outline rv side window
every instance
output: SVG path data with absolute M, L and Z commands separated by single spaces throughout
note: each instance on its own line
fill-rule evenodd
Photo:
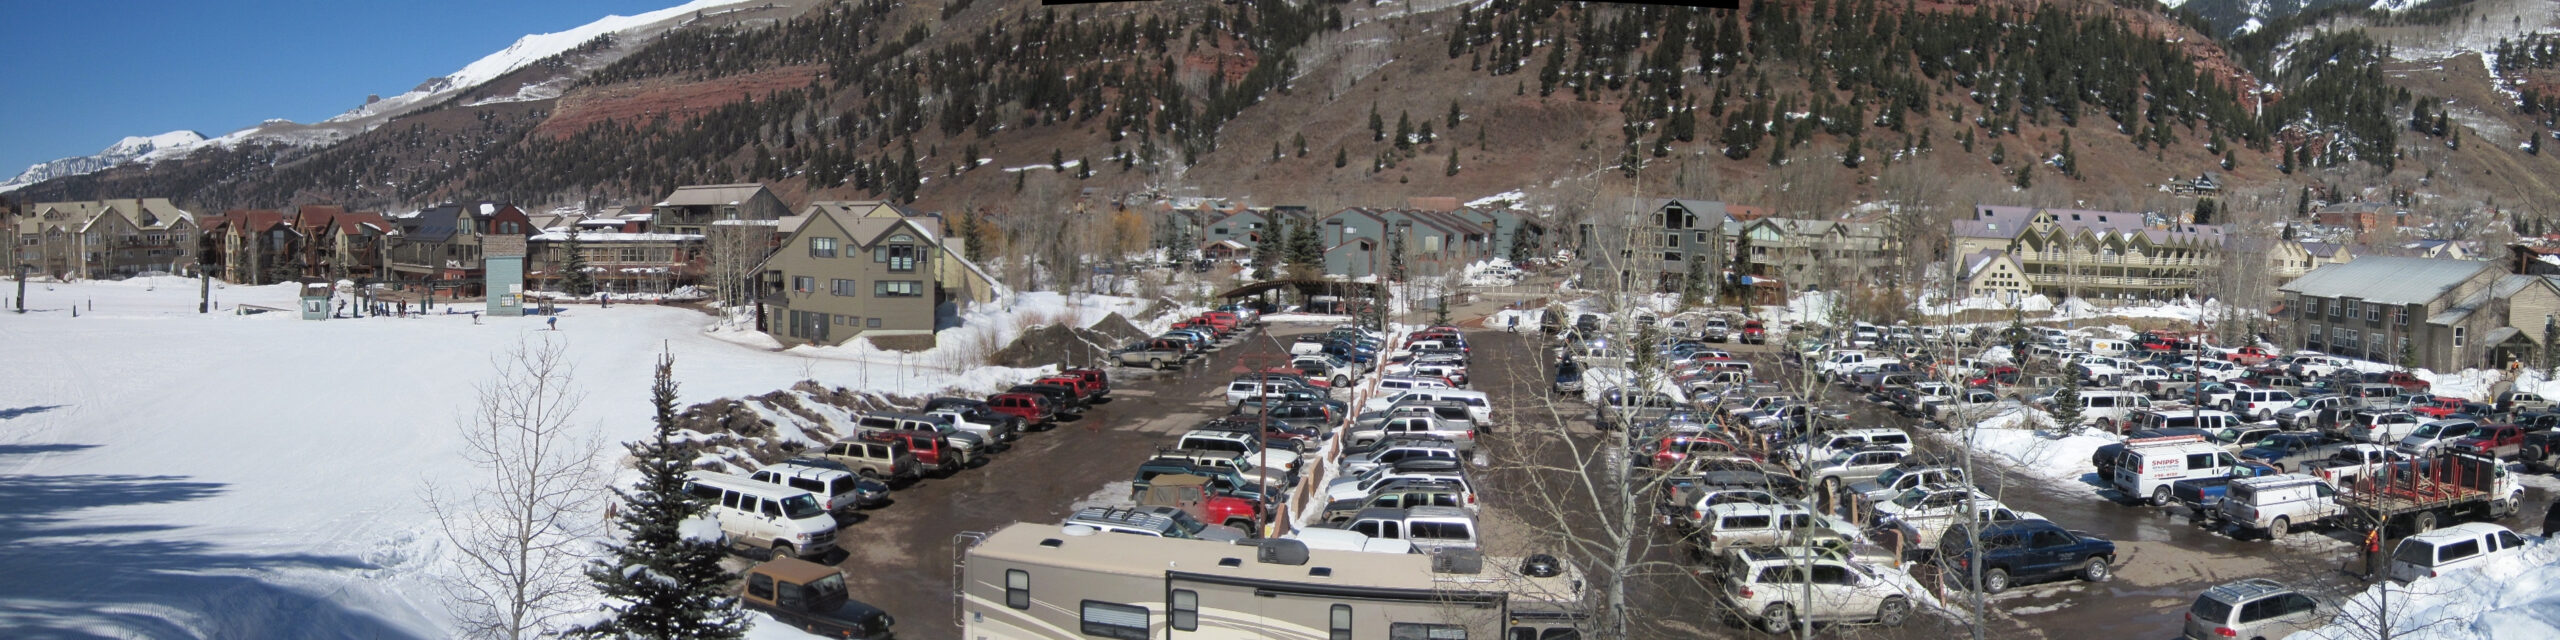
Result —
M 1330 607 L 1329 640 L 1352 640 L 1353 636 L 1353 613 L 1351 605 L 1335 604 Z
M 1195 631 L 1198 627 L 1198 595 L 1194 590 L 1173 590 L 1168 616 L 1170 624 L 1174 629 L 1184 631 Z
M 759 573 L 750 575 L 747 581 L 747 592 L 749 597 L 766 600 L 771 600 L 775 597 L 774 580 L 768 575 Z
M 1414 623 L 1391 623 L 1389 630 L 1389 640 L 1464 640 L 1468 637 L 1465 628 L 1454 625 Z
M 1142 607 L 1086 600 L 1081 603 L 1080 631 L 1085 635 L 1123 640 L 1148 640 L 1149 611 Z
M 1027 572 L 1023 570 L 1007 570 L 1005 575 L 1006 601 L 1007 606 L 1019 610 L 1027 610 L 1030 605 L 1030 598 L 1028 593 L 1029 581 Z

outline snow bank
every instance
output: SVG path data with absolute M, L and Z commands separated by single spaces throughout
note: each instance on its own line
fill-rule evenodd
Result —
M 1930 432 L 1929 437 L 1951 445 L 1968 447 L 1977 454 L 1986 455 L 2024 475 L 2052 480 L 2046 487 L 2058 492 L 2080 496 L 2095 497 L 2104 480 L 2096 477 L 2096 469 L 2091 459 L 2098 448 L 2121 441 L 2120 436 L 2088 429 L 2077 435 L 2057 438 L 2049 426 L 2053 424 L 2051 415 L 2034 407 L 2016 406 L 1987 418 L 1975 429 Z
M 2321 640 L 2370 637 L 2377 622 L 2388 622 L 2392 638 L 2403 640 L 2539 640 L 2560 637 L 2560 543 L 2540 539 L 2517 553 L 2493 557 L 2475 568 L 2459 569 L 2434 578 L 2419 580 L 2404 586 L 2385 581 L 2355 596 L 2339 607 L 2340 615 L 2327 626 L 2287 636 L 2293 640 Z M 2385 589 L 2389 589 L 2387 609 L 2382 607 Z M 2388 610 L 2388 620 L 2376 614 Z
M 2417 377 L 2431 384 L 2429 393 L 2438 396 L 2457 396 L 2468 400 L 2485 402 L 2490 400 L 2495 385 L 2505 380 L 2505 373 L 2495 370 L 2469 369 L 2449 374 L 2439 374 L 2431 370 L 2419 369 L 2413 372 Z

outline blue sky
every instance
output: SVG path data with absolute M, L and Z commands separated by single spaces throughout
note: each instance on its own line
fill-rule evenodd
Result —
M 403 2 L 376 0 L 0 0 L 0 93 L 0 180 L 47 159 L 95 153 L 124 137 L 187 129 L 213 137 L 275 117 L 310 123 L 361 105 L 368 94 L 394 95 L 504 48 L 522 35 L 565 30 L 608 15 L 631 15 L 683 4 L 684 0 L 431 0 Z

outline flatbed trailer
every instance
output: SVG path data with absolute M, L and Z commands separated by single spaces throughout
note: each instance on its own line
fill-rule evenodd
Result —
M 2338 501 L 2355 513 L 2361 523 L 2398 528 L 2417 533 L 2430 531 L 2447 521 L 2500 519 L 2520 509 L 2522 490 L 2519 481 L 2496 460 L 2469 454 L 2446 454 L 2392 463 L 2362 476 L 2345 485 Z

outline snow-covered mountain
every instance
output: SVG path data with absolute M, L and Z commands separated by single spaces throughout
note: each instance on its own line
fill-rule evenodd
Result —
M 429 79 L 407 92 L 372 101 L 320 122 L 306 124 L 275 118 L 208 140 L 190 130 L 147 137 L 128 137 L 96 155 L 64 158 L 31 166 L 27 171 L 0 184 L 0 194 L 50 179 L 91 173 L 128 162 L 179 158 L 198 149 L 213 147 L 230 148 L 246 143 L 316 147 L 336 143 L 371 129 L 398 116 L 430 106 L 611 33 L 620 45 L 578 65 L 582 70 L 599 67 L 635 49 L 650 37 L 690 23 L 697 13 L 707 15 L 750 0 L 692 0 L 681 5 L 633 16 L 611 15 L 566 31 L 523 36 L 506 48 L 473 61 L 452 74 Z M 483 100 L 478 103 L 557 98 L 567 82 L 545 82 L 514 89 L 509 97 Z
M 152 136 L 134 136 L 124 138 L 96 154 L 63 158 L 32 165 L 20 174 L 0 184 L 0 194 L 45 180 L 94 172 L 123 163 L 139 161 L 146 162 L 181 156 L 205 144 L 206 138 L 194 131 L 179 130 Z

